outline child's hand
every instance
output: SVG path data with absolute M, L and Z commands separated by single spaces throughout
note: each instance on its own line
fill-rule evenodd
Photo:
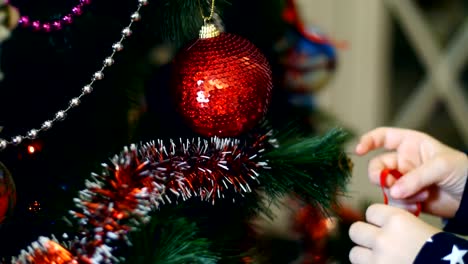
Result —
M 381 148 L 392 151 L 379 155 L 370 161 L 368 168 L 369 179 L 374 183 L 378 185 L 381 171 L 386 168 L 399 170 L 404 176 L 397 180 L 390 180 L 387 184 L 390 188 L 390 194 L 393 199 L 403 199 L 409 203 L 422 202 L 423 211 L 439 216 L 449 218 L 454 216 L 459 207 L 467 179 L 468 169 L 468 159 L 465 154 L 449 147 L 423 133 L 411 130 L 381 127 L 371 131 L 362 136 L 355 150 L 358 155 L 363 155 L 371 151 Z
M 349 257 L 352 264 L 378 264 L 413 263 L 418 253 L 426 241 L 435 234 L 441 231 L 425 223 L 406 211 L 398 208 L 380 204 L 374 204 L 367 209 L 366 214 L 366 219 L 367 223 L 361 222 L 357 222 L 352 225 L 349 230 L 349 235 L 352 241 L 357 244 L 350 252 Z

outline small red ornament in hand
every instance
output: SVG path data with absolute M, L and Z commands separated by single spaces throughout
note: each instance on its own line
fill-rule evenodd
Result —
M 175 98 L 177 107 L 183 117 L 192 129 L 199 134 L 206 136 L 233 137 L 249 130 L 259 123 L 266 113 L 271 99 L 272 79 L 269 63 L 263 54 L 249 41 L 236 35 L 225 33 L 219 33 L 211 23 L 202 27 L 200 38 L 191 43 L 180 53 L 175 57 L 174 66 Z
M 382 190 L 384 198 L 384 204 L 389 205 L 387 204 L 396 205 L 396 203 L 394 202 L 389 201 L 389 199 L 385 190 L 385 189 L 387 185 L 387 179 L 389 175 L 391 175 L 396 179 L 400 179 L 403 175 L 401 172 L 395 169 L 385 169 L 381 171 L 380 178 L 380 183 Z M 416 216 L 419 216 L 422 210 L 422 204 L 420 203 L 416 203 L 417 208 L 415 212 L 412 213 Z

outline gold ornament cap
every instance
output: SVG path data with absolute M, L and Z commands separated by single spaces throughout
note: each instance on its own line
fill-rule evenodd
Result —
M 210 23 L 205 23 L 201 28 L 199 32 L 199 38 L 201 39 L 205 39 L 212 38 L 216 37 L 220 35 L 220 31 L 218 29 L 214 24 Z

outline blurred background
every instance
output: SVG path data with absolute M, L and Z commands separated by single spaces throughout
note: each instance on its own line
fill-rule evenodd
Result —
M 419 130 L 429 134 L 450 146 L 464 151 L 468 151 L 468 9 L 468 1 L 462 0 L 437 1 L 429 0 L 296 0 L 301 18 L 308 27 L 318 28 L 337 43 L 336 70 L 325 86 L 313 92 L 316 107 L 337 123 L 347 128 L 357 136 L 348 145 L 348 151 L 352 154 L 358 136 L 378 126 L 394 126 Z M 343 217 L 348 220 L 362 218 L 366 208 L 370 203 L 383 202 L 382 192 L 380 188 L 370 183 L 367 176 L 367 163 L 377 152 L 359 158 L 351 154 L 355 166 L 347 194 L 342 199 L 343 205 L 353 214 Z M 286 236 L 288 229 L 284 229 L 292 219 L 287 217 L 284 208 L 278 208 L 277 213 L 283 217 L 269 228 Z M 420 217 L 435 226 L 443 227 L 442 219 L 424 214 Z M 340 257 L 338 263 L 346 263 L 346 258 Z M 320 122 L 314 120 L 313 125 L 320 126 Z M 341 227 L 341 232 L 345 232 L 346 224 Z M 345 249 L 338 254 L 347 254 Z
M 349 43 L 348 48 L 339 50 L 339 65 L 333 78 L 325 88 L 316 94 L 320 107 L 334 116 L 358 135 L 378 126 L 397 126 L 424 131 L 453 147 L 466 151 L 468 144 L 468 70 L 466 62 L 468 58 L 468 1 L 460 0 L 435 1 L 431 0 L 406 1 L 394 0 L 357 0 L 353 1 L 333 0 L 297 0 L 301 7 L 300 11 L 306 23 L 316 25 L 336 39 L 345 40 Z M 355 168 L 349 194 L 350 198 L 345 201 L 357 209 L 365 201 L 383 201 L 380 189 L 369 184 L 367 177 L 367 163 L 371 156 L 365 158 L 354 158 Z M 440 224 L 439 219 L 428 218 L 433 224 Z

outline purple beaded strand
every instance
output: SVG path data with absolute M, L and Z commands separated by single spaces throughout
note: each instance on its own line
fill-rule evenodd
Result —
M 62 29 L 64 25 L 68 25 L 72 23 L 74 18 L 79 16 L 83 14 L 83 8 L 91 3 L 91 0 L 80 0 L 80 3 L 72 8 L 71 13 L 65 15 L 61 18 L 56 20 L 51 21 L 43 22 L 36 20 L 32 21 L 28 16 L 21 16 L 18 22 L 19 25 L 24 28 L 31 28 L 35 31 L 39 31 L 48 32 L 54 31 Z

